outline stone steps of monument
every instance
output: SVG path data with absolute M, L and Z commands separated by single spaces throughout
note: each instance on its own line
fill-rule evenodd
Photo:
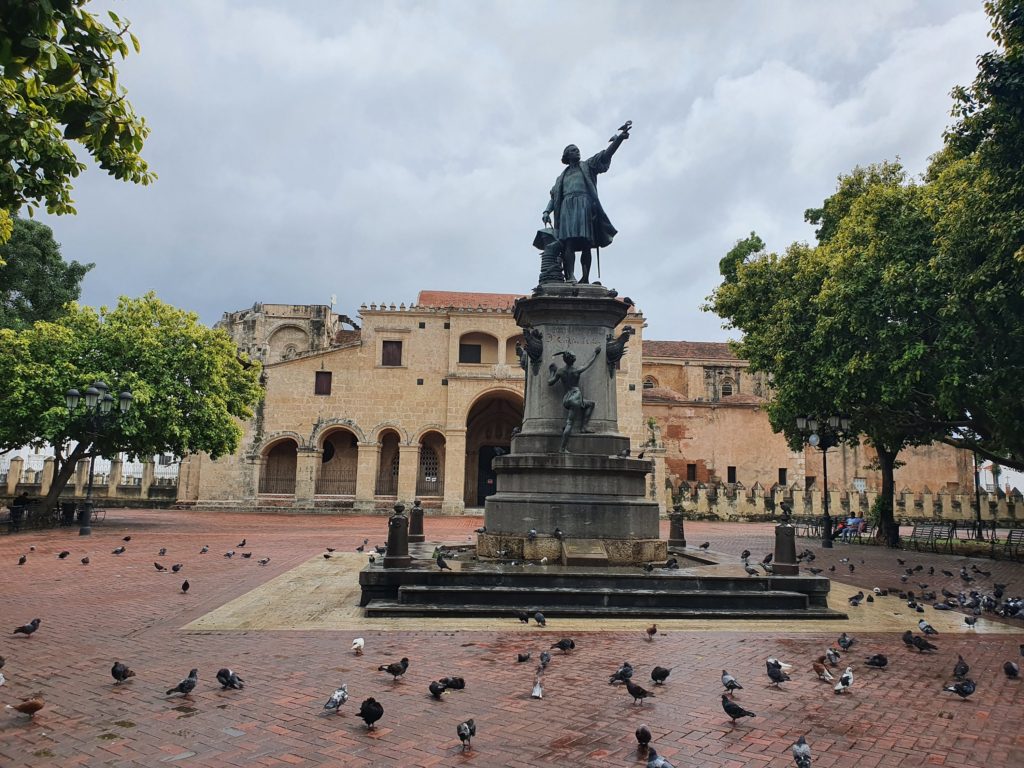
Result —
M 780 621 L 814 619 L 846 619 L 846 614 L 823 607 L 810 607 L 797 609 L 773 607 L 769 605 L 725 607 L 718 600 L 718 607 L 677 607 L 662 605 L 602 606 L 549 604 L 542 599 L 538 602 L 507 605 L 449 604 L 408 604 L 387 600 L 373 600 L 364 608 L 366 617 L 420 618 L 443 617 L 506 617 L 513 619 L 516 611 L 524 611 L 531 615 L 540 609 L 548 619 L 569 618 L 703 619 L 740 620 L 772 619 Z

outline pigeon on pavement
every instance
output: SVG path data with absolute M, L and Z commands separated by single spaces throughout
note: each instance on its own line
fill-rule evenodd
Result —
M 176 693 L 180 693 L 184 696 L 189 696 L 196 686 L 197 682 L 197 676 L 198 672 L 195 668 L 190 671 L 189 675 L 178 683 L 177 686 L 167 690 L 165 695 L 169 696 Z
M 614 684 L 618 682 L 624 682 L 632 677 L 633 673 L 633 666 L 628 661 L 624 661 L 617 671 L 612 675 L 609 681 L 609 684 Z
M 648 726 L 643 724 L 636 729 L 635 734 L 638 744 L 638 748 L 642 753 L 647 751 L 652 738 L 652 734 Z
M 976 691 L 976 683 L 968 678 L 964 680 L 956 682 L 943 688 L 944 692 L 952 692 L 956 694 L 963 700 L 965 700 Z
M 457 725 L 457 734 L 462 744 L 462 752 L 471 749 L 471 738 L 476 735 L 476 729 L 474 719 L 471 718 Z
M 434 699 L 440 700 L 443 694 L 446 692 L 447 688 L 443 683 L 436 681 L 431 681 L 428 686 L 429 692 Z
M 239 690 L 243 688 L 244 680 L 239 677 L 234 671 L 228 668 L 223 668 L 217 671 L 216 677 L 218 681 L 222 685 L 222 689 L 230 688 Z
M 546 627 L 546 618 L 542 612 L 539 611 L 534 614 L 534 618 L 537 624 L 542 627 Z
M 866 658 L 865 662 L 865 666 L 881 669 L 887 668 L 888 660 L 884 654 L 878 653 Z
M 655 685 L 660 685 L 664 684 L 672 669 L 659 666 L 655 666 L 651 672 L 651 678 Z
M 182 593 L 186 593 L 188 592 L 190 588 L 190 584 L 188 580 L 187 579 L 182 582 L 181 589 Z
M 834 687 L 834 692 L 837 694 L 841 694 L 847 691 L 852 687 L 853 681 L 853 671 L 851 666 L 847 666 L 846 669 Z
M 451 690 L 462 690 L 466 687 L 464 679 L 462 677 L 454 676 L 448 676 L 440 678 L 439 682 Z
M 568 638 L 565 638 L 560 640 L 556 643 L 550 646 L 551 649 L 557 648 L 561 650 L 564 654 L 573 649 L 575 649 L 575 644 L 573 640 Z
M 523 653 L 521 652 L 517 654 L 517 663 L 523 663 L 530 660 L 531 656 L 530 652 Z
M 628 693 L 634 698 L 634 703 L 635 705 L 638 701 L 642 707 L 644 697 L 654 697 L 655 694 L 632 682 L 632 679 L 627 679 L 625 682 Z
M 60 559 L 65 559 L 70 555 L 70 551 L 66 550 L 62 550 L 58 555 L 59 560 Z
M 436 562 L 438 569 L 442 571 L 446 569 L 448 570 L 452 570 L 451 568 L 442 556 L 439 554 L 437 555 Z
M 931 643 L 924 637 L 915 635 L 912 639 L 913 645 L 921 652 L 937 650 L 937 646 Z
M 646 629 L 646 634 L 649 641 L 653 639 L 657 634 L 658 630 L 656 624 L 652 624 L 651 626 Z
M 23 566 L 27 561 L 27 555 L 23 554 L 19 557 L 18 564 L 19 566 Z
M 855 638 L 849 635 L 844 631 L 838 639 L 837 643 L 844 652 L 849 650 L 855 642 Z
M 122 545 L 112 550 L 112 554 L 116 555 L 120 555 L 124 553 L 126 551 L 126 547 Z
M 111 674 L 117 684 L 123 683 L 129 678 L 135 676 L 135 672 L 119 661 L 115 661 L 111 669 Z
M 358 656 L 363 654 L 364 647 L 365 643 L 364 638 L 358 637 L 354 639 L 353 638 L 351 650 Z
M 770 679 L 770 685 L 774 685 L 777 689 L 782 682 L 790 681 L 790 676 L 779 667 L 771 665 L 766 666 L 768 676 Z
M 966 678 L 969 672 L 970 668 L 969 666 L 962 656 L 958 654 L 958 660 L 955 665 L 953 671 L 953 675 L 956 680 L 962 680 Z
M 655 749 L 652 746 L 648 751 L 648 757 L 647 768 L 675 768 L 672 764 L 664 758 L 659 755 Z
M 34 717 L 35 713 L 42 709 L 45 705 L 44 701 L 41 697 L 37 696 L 22 700 L 18 705 L 6 705 L 6 708 L 15 710 L 30 717 Z
M 377 671 L 385 671 L 393 676 L 393 680 L 397 680 L 397 678 L 404 675 L 408 667 L 409 663 L 409 659 L 404 657 L 398 662 L 379 666 Z
M 721 698 L 723 710 L 731 719 L 733 723 L 744 717 L 756 717 L 755 713 L 749 711 L 729 699 L 728 694 L 722 694 Z
M 382 718 L 384 711 L 383 705 L 371 697 L 363 701 L 359 710 L 359 717 L 364 720 L 368 730 L 374 729 L 374 724 Z
M 796 768 L 811 768 L 811 751 L 804 736 L 800 736 L 797 741 L 792 747 L 792 754 Z
M 541 674 L 539 673 L 535 676 L 535 680 L 531 696 L 532 698 L 537 699 L 543 699 L 543 691 Z
M 835 649 L 827 648 L 825 654 L 826 658 L 828 662 L 831 666 L 838 666 L 840 659 L 840 655 Z
M 743 686 L 737 681 L 735 677 L 723 669 L 722 671 L 721 680 L 722 684 L 727 691 L 729 696 L 732 696 L 733 691 L 738 690 L 742 690 Z
M 926 635 L 937 635 L 938 633 L 926 620 L 922 619 L 918 622 L 919 631 Z
M 41 619 L 37 618 L 33 618 L 29 623 L 16 628 L 13 630 L 12 634 L 23 634 L 30 637 L 39 627 L 41 623 Z
M 1018 679 L 1020 675 L 1020 669 L 1018 664 L 1011 661 L 1006 661 L 1003 666 L 1003 671 L 1008 679 Z
M 551 656 L 548 651 L 542 651 L 539 657 L 540 663 L 540 668 L 545 669 L 550 662 Z
M 323 709 L 328 712 L 333 711 L 338 714 L 340 707 L 348 700 L 349 696 L 347 689 L 347 684 L 343 684 L 333 692 L 328 701 L 324 704 Z

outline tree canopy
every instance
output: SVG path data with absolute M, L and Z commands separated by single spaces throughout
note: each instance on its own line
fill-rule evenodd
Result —
M 167 452 L 182 456 L 203 450 L 215 457 L 235 451 L 243 432 L 238 420 L 249 418 L 262 393 L 259 378 L 260 366 L 238 358 L 236 347 L 226 333 L 203 326 L 196 315 L 165 304 L 152 294 L 136 299 L 122 297 L 115 309 L 82 307 L 72 304 L 67 313 L 53 322 L 41 321 L 22 331 L 0 330 L 0 380 L 5 381 L 5 407 L 0 410 L 0 451 L 23 445 L 49 443 L 54 447 L 57 462 L 55 482 L 49 497 L 56 499 L 78 461 L 93 454 L 111 456 L 123 451 L 135 457 Z M 83 390 L 97 379 L 106 382 L 115 398 L 120 390 L 130 390 L 135 400 L 131 412 L 123 417 L 111 418 L 102 433 L 93 435 L 81 413 L 69 414 L 64 397 L 68 388 Z
M 0 153 L 0 243 L 10 236 L 13 216 L 24 206 L 44 205 L 53 214 L 74 213 L 70 181 L 85 169 L 68 142 L 78 142 L 99 166 L 118 179 L 147 184 L 156 178 L 140 155 L 149 128 L 133 108 L 119 82 L 114 58 L 127 56 L 131 48 L 138 51 L 138 40 L 128 30 L 129 24 L 111 11 L 108 15 L 113 27 L 106 26 L 93 14 L 85 10 L 88 0 L 0 0 Z
M 0 328 L 23 329 L 40 320 L 54 321 L 64 310 L 65 305 L 79 298 L 82 278 L 95 264 L 82 264 L 76 261 L 66 262 L 61 258 L 60 245 L 54 240 L 51 228 L 37 222 L 15 218 L 12 236 L 8 242 L 0 245 Z

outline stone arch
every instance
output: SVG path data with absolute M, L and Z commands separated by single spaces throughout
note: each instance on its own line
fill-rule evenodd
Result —
M 409 445 L 411 442 L 407 431 L 396 422 L 390 421 L 385 421 L 377 424 L 368 432 L 374 442 L 381 442 L 383 433 L 389 430 L 393 431 L 399 436 L 399 440 L 401 444 Z
M 402 435 L 396 427 L 385 427 L 378 432 L 377 439 L 380 444 L 380 453 L 375 488 L 375 496 L 397 496 L 400 462 L 400 452 L 399 448 L 402 443 Z
M 499 339 L 491 333 L 483 331 L 473 331 L 462 332 L 459 337 L 459 364 L 478 364 L 493 365 L 499 363 Z M 472 352 L 476 347 L 476 355 L 470 359 L 463 357 Z
M 315 495 L 355 495 L 358 464 L 358 449 L 359 437 L 348 425 L 336 425 L 329 429 L 322 431 L 317 443 L 322 450 L 321 459 L 316 476 Z
M 293 440 L 299 448 L 307 447 L 305 440 L 299 433 L 289 430 L 282 430 L 270 434 L 264 437 L 262 441 L 253 446 L 251 453 L 255 456 L 259 457 L 263 457 L 266 453 L 274 444 L 284 440 Z
M 643 378 L 643 383 L 642 385 L 644 389 L 649 389 L 658 387 L 659 383 L 656 377 L 648 375 Z
M 268 444 L 261 453 L 263 459 L 260 473 L 259 488 L 259 494 L 286 495 L 294 495 L 295 491 L 297 460 L 297 455 L 300 442 L 290 437 L 285 437 Z
M 419 446 L 416 488 L 416 495 L 420 497 L 443 497 L 444 491 L 444 480 L 447 442 L 444 433 L 439 429 L 430 429 L 422 431 L 417 440 Z
M 443 425 L 437 423 L 425 424 L 418 430 L 413 439 L 413 442 L 418 443 L 422 442 L 424 436 L 431 432 L 435 432 L 440 433 L 443 438 L 445 431 Z
M 311 339 L 309 331 L 300 325 L 292 322 L 285 322 L 274 327 L 268 334 L 266 344 L 268 351 L 268 361 L 273 362 L 289 359 L 294 356 L 309 351 L 311 347 Z M 290 348 L 294 349 L 294 354 L 285 356 L 285 352 Z
M 468 407 L 465 415 L 466 435 L 466 455 L 463 493 L 465 505 L 471 507 L 481 506 L 485 497 L 492 494 L 496 488 L 496 477 L 492 467 L 493 458 L 508 452 L 511 446 L 512 431 L 522 424 L 524 403 L 522 392 L 506 386 L 497 386 L 480 393 Z
M 336 427 L 342 427 L 355 435 L 360 442 L 366 442 L 366 436 L 364 432 L 354 420 L 346 418 L 332 418 L 320 422 L 319 427 L 313 434 L 311 443 L 322 447 L 322 440 L 325 435 Z

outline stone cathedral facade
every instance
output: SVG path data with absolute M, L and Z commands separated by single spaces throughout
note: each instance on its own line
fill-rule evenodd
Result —
M 218 325 L 231 335 L 241 351 L 264 363 L 265 396 L 252 419 L 243 424 L 244 436 L 238 453 L 215 460 L 201 454 L 185 458 L 179 475 L 178 504 L 207 509 L 285 509 L 303 512 L 387 510 L 398 500 L 422 499 L 425 507 L 452 515 L 480 506 L 496 485 L 491 460 L 509 450 L 512 433 L 523 416 L 523 373 L 515 349 L 521 333 L 511 315 L 515 294 L 421 291 L 414 305 L 363 304 L 355 321 L 325 306 L 264 304 L 224 315 Z M 645 340 L 643 314 L 635 307 L 622 323 L 635 331 L 617 373 L 619 427 L 630 439 L 633 452 L 655 460 L 648 493 L 664 510 L 680 483 L 731 484 L 736 488 L 821 487 L 820 451 L 790 452 L 782 437 L 773 433 L 760 406 L 768 394 L 767 383 L 722 343 Z M 954 492 L 972 488 L 970 456 L 937 444 L 904 453 L 896 488 Z M 877 491 L 880 473 L 871 469 L 871 447 L 834 449 L 829 455 L 829 486 L 837 490 Z

